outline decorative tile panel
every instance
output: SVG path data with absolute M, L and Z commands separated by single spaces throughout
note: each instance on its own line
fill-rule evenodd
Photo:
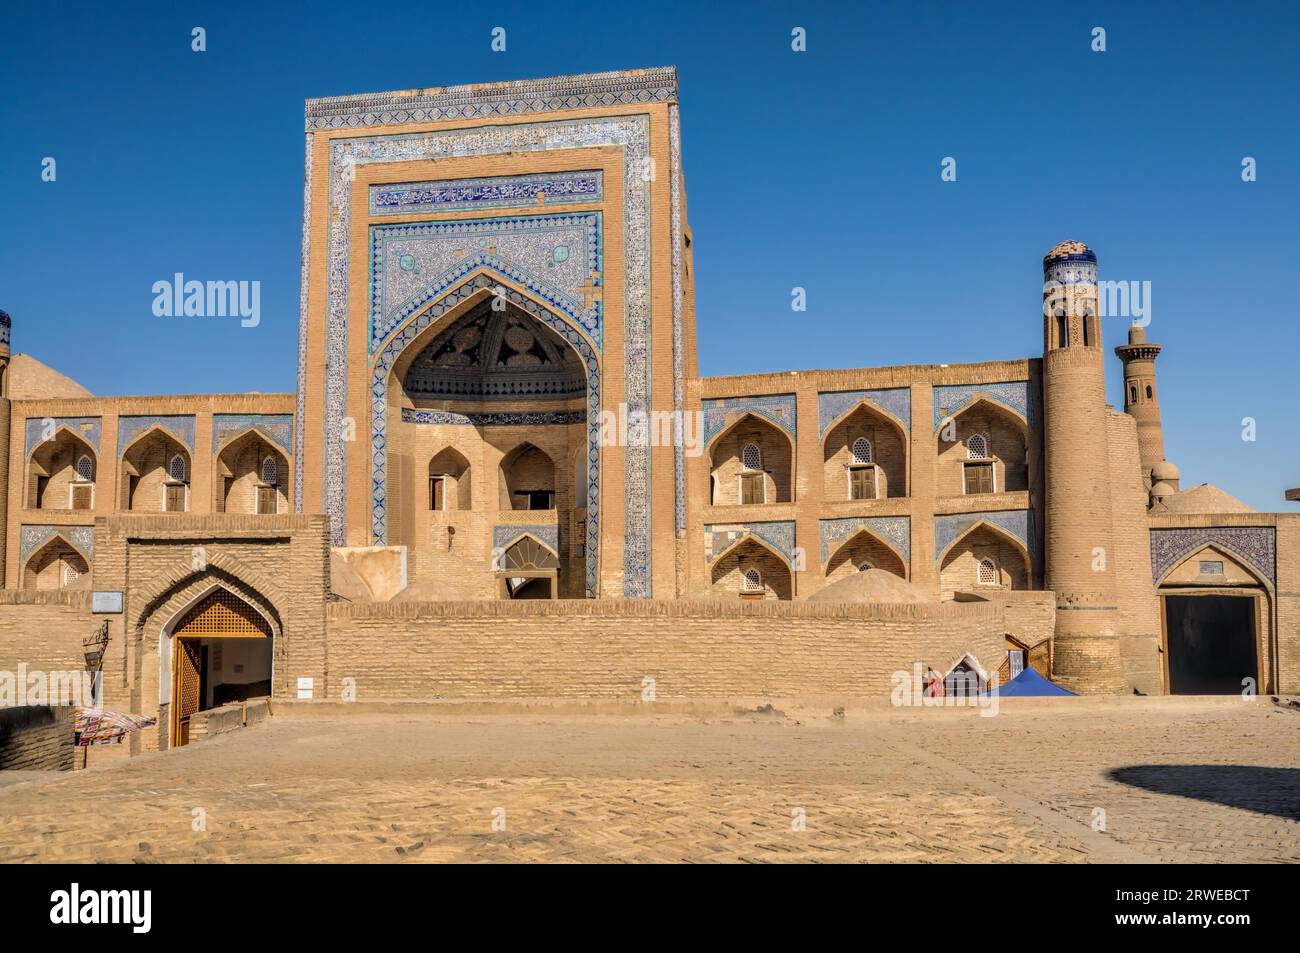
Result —
M 894 417 L 905 431 L 910 433 L 911 415 L 911 391 L 909 387 L 822 393 L 818 393 L 819 435 L 823 440 L 833 424 L 861 403 L 865 403 Z
M 935 562 L 939 562 L 946 548 L 979 522 L 983 521 L 998 527 L 1017 539 L 1025 546 L 1031 557 L 1031 565 L 1037 566 L 1038 561 L 1035 529 L 1032 509 L 955 514 L 935 517 Z
M 370 353 L 374 353 L 394 330 L 422 308 L 478 270 L 487 269 L 519 285 L 548 306 L 568 316 L 592 338 L 599 350 L 602 339 L 600 289 L 602 278 L 600 213 L 590 213 L 375 226 L 370 229 Z
M 1031 429 L 1034 425 L 1030 381 L 1015 381 L 983 384 L 939 386 L 933 387 L 934 415 L 934 428 L 939 429 L 945 419 L 958 413 L 966 406 L 980 397 L 1007 408 L 1026 420 Z
M 702 400 L 701 404 L 704 421 L 704 440 L 705 446 L 729 425 L 744 414 L 752 414 L 770 422 L 786 433 L 793 441 L 796 436 L 796 399 L 794 394 L 786 394 Z
M 372 216 L 481 208 L 487 209 L 542 205 L 546 206 L 587 202 L 600 202 L 603 198 L 603 172 L 594 170 L 579 172 L 561 172 L 473 179 L 461 179 L 408 183 L 372 185 L 369 190 L 369 211 Z
M 193 454 L 195 447 L 195 419 L 193 415 L 153 416 L 123 416 L 118 418 L 118 440 L 117 455 L 120 460 L 128 446 L 149 429 L 155 426 L 161 427 L 182 443 Z
M 743 538 L 751 535 L 762 540 L 780 554 L 793 566 L 795 561 L 796 550 L 795 521 L 766 521 L 740 524 L 705 524 L 704 530 L 706 563 L 712 563 L 715 557 Z
M 494 552 L 500 552 L 512 545 L 525 534 L 532 535 L 546 545 L 555 553 L 559 553 L 558 538 L 558 525 L 553 524 L 503 525 L 494 525 L 492 539 Z
M 681 422 L 685 407 L 683 345 L 683 229 L 681 175 L 681 149 L 679 107 L 673 103 L 669 108 L 671 226 L 673 303 L 673 404 L 677 420 Z M 685 450 L 680 426 L 674 440 L 674 470 L 675 488 L 674 501 L 675 529 L 678 537 L 684 536 L 686 521 L 685 484 Z
M 20 564 L 24 569 L 29 558 L 55 536 L 61 537 L 85 556 L 87 560 L 93 559 L 94 539 L 94 526 L 46 525 L 23 525 L 20 534 Z
M 1229 526 L 1224 527 L 1154 528 L 1150 530 L 1150 540 L 1153 581 L 1158 584 L 1165 575 L 1185 558 L 1206 545 L 1215 545 L 1242 559 L 1262 575 L 1272 585 L 1276 585 L 1276 549 L 1275 528 L 1270 526 L 1256 527 Z
M 577 424 L 587 421 L 587 411 L 494 412 L 455 413 L 451 412 L 402 408 L 401 419 L 406 423 L 430 425 L 509 426 L 536 426 Z
M 905 565 L 910 568 L 910 516 L 882 516 L 878 517 L 855 517 L 820 520 L 820 557 L 822 566 L 826 565 L 832 552 L 845 540 L 864 530 L 888 544 L 901 555 Z
M 313 134 L 308 132 L 305 137 L 305 162 L 300 272 L 298 355 L 294 429 L 294 505 L 296 513 L 301 514 L 303 510 L 303 487 L 304 473 L 306 378 L 308 331 L 309 327 L 308 312 L 309 275 L 311 223 L 311 193 L 313 161 Z
M 379 135 L 333 140 L 330 145 L 329 208 L 327 263 L 325 437 L 325 510 L 331 519 L 333 544 L 341 545 L 346 537 L 346 445 L 342 438 L 348 387 L 348 290 L 352 217 L 350 188 L 358 165 L 613 145 L 622 149 L 626 187 L 623 196 L 624 227 L 625 391 L 628 415 L 648 413 L 650 388 L 650 191 L 641 174 L 649 157 L 649 116 L 631 116 L 484 126 L 405 135 Z M 442 106 L 417 108 L 410 96 L 388 94 L 308 103 L 308 128 L 353 128 L 367 123 L 388 124 L 428 120 L 432 111 L 490 115 L 484 87 L 460 87 L 426 94 Z M 625 447 L 625 495 L 624 596 L 650 597 L 650 535 L 651 495 L 648 447 Z M 611 86 L 599 76 L 572 78 L 576 88 L 607 88 L 607 93 L 591 93 L 519 107 L 525 111 L 575 107 L 589 94 L 602 101 L 665 101 L 675 95 L 675 72 L 665 70 L 631 74 L 609 74 Z M 381 544 L 386 540 L 386 478 L 377 478 L 372 485 L 372 540 Z M 375 472 L 386 470 L 383 421 L 373 428 L 371 452 Z M 653 94 L 639 84 L 652 73 L 672 82 Z M 588 593 L 594 595 L 596 546 L 588 545 Z M 539 84 L 504 84 L 514 90 L 563 86 L 563 79 Z M 379 374 L 382 354 L 406 333 L 398 330 L 373 361 Z M 599 404 L 589 404 L 588 426 L 598 428 Z M 448 292 L 443 301 L 457 300 L 457 292 Z M 391 369 L 392 354 L 381 370 Z M 598 497 L 589 495 L 589 511 Z M 377 389 L 386 393 L 386 380 Z
M 59 428 L 65 428 L 87 442 L 99 454 L 103 420 L 98 417 L 63 417 L 61 418 L 27 418 L 25 425 L 25 457 L 30 457 L 33 451 L 42 443 L 56 434 Z
M 293 415 L 227 414 L 216 414 L 214 418 L 213 443 L 213 453 L 216 454 L 220 446 L 231 438 L 245 430 L 255 430 L 270 442 L 278 446 L 288 454 L 293 452 L 291 444 L 293 423 Z
M 460 119 L 527 115 L 563 110 L 669 102 L 677 98 L 677 79 L 674 67 L 662 67 L 642 70 L 617 71 L 488 84 L 470 84 L 422 90 L 412 90 L 310 99 L 305 105 L 306 131 L 342 129 Z

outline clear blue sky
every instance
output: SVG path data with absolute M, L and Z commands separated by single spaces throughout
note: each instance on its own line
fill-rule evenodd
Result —
M 1214 481 L 1258 508 L 1284 509 L 1283 486 L 1300 484 L 1300 421 L 1294 387 L 1300 372 L 1300 309 L 1295 290 L 1300 242 L 1300 109 L 1300 4 L 1113 3 L 603 4 L 517 4 L 289 5 L 232 3 L 8 4 L 0 16 L 0 306 L 14 315 L 14 344 L 103 394 L 294 389 L 303 159 L 302 100 L 316 96 L 669 64 L 680 70 L 686 179 L 695 240 L 701 369 L 704 374 L 1011 358 L 1040 353 L 1041 255 L 1058 239 L 1079 238 L 1098 252 L 1102 277 L 1153 282 L 1151 337 L 1166 345 L 1160 362 L 1167 454 L 1182 467 L 1185 485 Z M 153 317 L 151 285 L 179 270 L 194 278 L 261 280 L 262 325 Z M 808 29 L 808 53 L 790 52 L 791 27 Z M 791 313 L 791 287 L 808 288 L 808 312 Z M 207 28 L 208 52 L 190 52 L 190 29 Z M 1258 159 L 1258 182 L 1241 182 L 1242 156 Z M 958 159 L 956 183 L 939 181 L 942 157 Z M 507 28 L 507 52 L 490 51 L 492 27 Z M 57 158 L 57 182 L 40 181 L 42 157 Z M 1107 52 L 1090 51 L 1092 27 L 1107 29 Z M 1257 418 L 1258 441 L 1242 442 L 1241 419 Z M 1108 365 L 1112 398 L 1119 403 L 1118 360 Z M 1124 321 L 1110 320 L 1106 344 L 1120 343 Z

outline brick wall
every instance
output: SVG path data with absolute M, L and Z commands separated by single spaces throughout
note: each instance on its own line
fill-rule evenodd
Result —
M 90 611 L 90 592 L 75 590 L 51 591 L 22 590 L 0 590 L 0 671 L 15 672 L 19 663 L 25 663 L 29 670 L 54 671 L 84 671 L 85 663 L 82 640 L 91 635 L 96 623 Z
M 991 604 L 906 606 L 824 606 L 812 604 L 651 603 L 602 601 L 559 605 L 547 603 L 333 604 L 327 610 L 328 675 L 316 698 L 339 698 L 345 678 L 354 678 L 359 699 L 571 697 L 638 700 L 644 678 L 654 678 L 659 699 L 836 695 L 867 699 L 888 697 L 891 674 L 919 662 L 946 670 L 968 651 L 987 667 L 996 668 L 1003 654 L 1004 613 Z
M 74 768 L 76 750 L 74 743 L 73 721 L 75 710 L 72 706 L 50 707 L 29 706 L 25 707 L 0 709 L 0 770 L 70 770 Z

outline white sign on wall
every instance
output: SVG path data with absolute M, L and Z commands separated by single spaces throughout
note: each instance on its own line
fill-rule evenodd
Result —
M 301 700 L 310 700 L 313 698 L 314 684 L 314 679 L 310 677 L 301 677 L 297 679 L 297 698 Z
M 92 612 L 100 614 L 123 613 L 123 593 L 119 591 L 93 591 L 92 596 Z

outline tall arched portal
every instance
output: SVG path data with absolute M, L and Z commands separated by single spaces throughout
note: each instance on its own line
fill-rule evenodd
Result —
M 498 576 L 507 541 L 526 531 L 554 548 L 557 560 L 555 595 L 580 599 L 587 590 L 588 470 L 568 462 L 591 459 L 590 397 L 586 361 L 570 341 L 526 309 L 489 293 L 440 328 L 414 341 L 395 363 L 389 382 L 389 409 L 386 434 L 388 542 L 408 548 L 408 579 L 428 581 L 449 598 L 500 598 L 502 593 Z

